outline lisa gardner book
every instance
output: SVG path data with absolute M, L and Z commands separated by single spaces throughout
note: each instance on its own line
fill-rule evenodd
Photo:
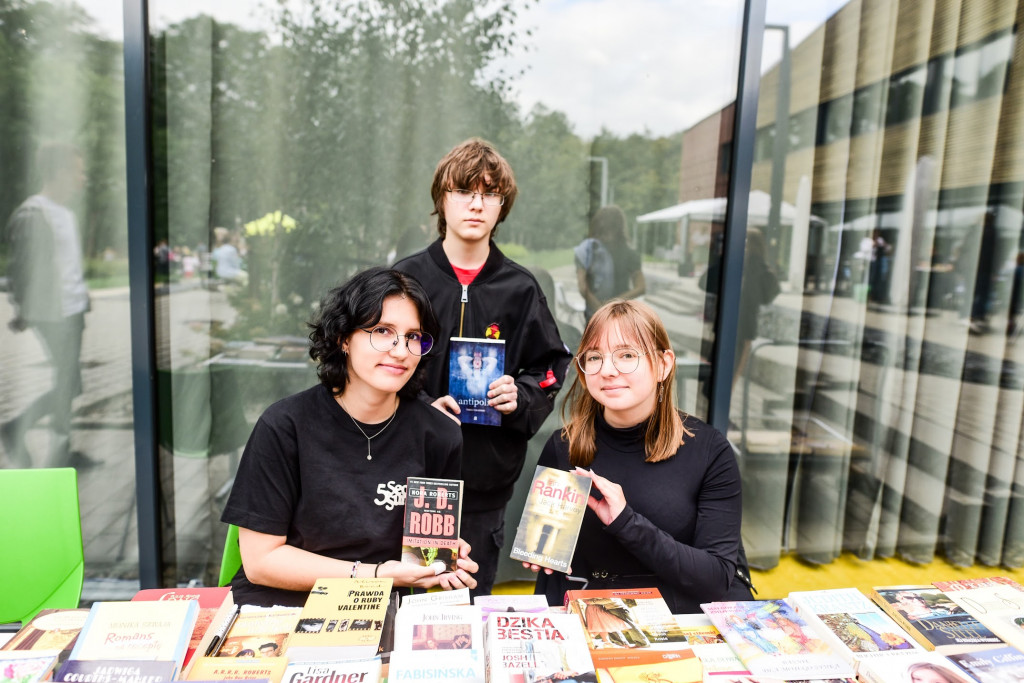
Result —
M 504 340 L 481 338 L 452 337 L 450 341 L 449 362 L 449 393 L 455 400 L 460 408 L 459 418 L 462 423 L 495 426 L 501 424 L 501 414 L 488 404 L 487 394 L 490 383 L 504 374 L 504 364 L 505 352 Z
M 587 477 L 558 469 L 537 466 L 527 497 L 510 556 L 514 559 L 565 572 L 570 567 L 590 491 L 591 480 Z

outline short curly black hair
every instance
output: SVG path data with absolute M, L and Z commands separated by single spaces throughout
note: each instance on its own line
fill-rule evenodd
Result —
M 330 290 L 321 300 L 318 315 L 309 323 L 310 357 L 318 363 L 317 372 L 320 382 L 338 396 L 343 392 L 348 380 L 347 357 L 342 351 L 342 345 L 355 331 L 371 327 L 380 321 L 384 300 L 392 296 L 405 296 L 416 306 L 420 321 L 420 330 L 436 339 L 440 333 L 440 326 L 430 304 L 428 296 L 418 281 L 409 275 L 399 271 L 382 267 L 373 267 L 356 274 L 345 283 Z M 405 398 L 415 398 L 421 386 L 424 363 L 431 359 L 428 353 L 421 360 L 415 373 L 398 393 Z

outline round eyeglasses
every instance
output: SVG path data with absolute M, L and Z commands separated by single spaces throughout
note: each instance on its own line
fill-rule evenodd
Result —
M 605 358 L 610 358 L 613 367 L 619 372 L 625 374 L 634 372 L 638 367 L 640 358 L 647 355 L 631 348 L 621 348 L 607 354 L 603 354 L 596 350 L 588 350 L 577 355 L 576 360 L 579 367 L 585 375 L 592 375 L 601 372 L 604 365 Z
M 397 333 L 394 329 L 383 326 L 378 326 L 371 329 L 362 329 L 370 335 L 370 344 L 376 351 L 386 352 L 397 346 L 401 338 L 405 339 L 406 347 L 412 355 L 421 356 L 427 354 L 433 345 L 433 339 L 430 334 L 419 332 L 412 332 L 402 335 Z
M 456 203 L 465 204 L 470 204 L 477 195 L 481 196 L 482 201 L 485 206 L 502 206 L 505 198 L 502 194 L 490 192 L 481 193 L 465 189 L 452 189 L 448 191 L 451 197 Z

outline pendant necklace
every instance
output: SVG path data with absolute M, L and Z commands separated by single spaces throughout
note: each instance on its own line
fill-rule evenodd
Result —
M 371 449 L 371 441 L 382 434 L 390 425 L 397 415 L 397 404 L 394 412 L 381 429 L 375 434 L 371 436 L 366 433 L 348 410 L 340 396 L 336 399 L 359 431 L 367 440 L 367 460 L 372 460 Z

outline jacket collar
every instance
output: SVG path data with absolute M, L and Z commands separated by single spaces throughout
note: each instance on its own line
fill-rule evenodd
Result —
M 483 281 L 490 278 L 493 274 L 499 271 L 505 262 L 505 258 L 503 254 L 493 241 L 490 240 L 488 257 L 475 282 Z M 440 270 L 448 276 L 457 281 L 455 273 L 442 247 L 443 238 L 438 238 L 426 248 L 428 254 Z

